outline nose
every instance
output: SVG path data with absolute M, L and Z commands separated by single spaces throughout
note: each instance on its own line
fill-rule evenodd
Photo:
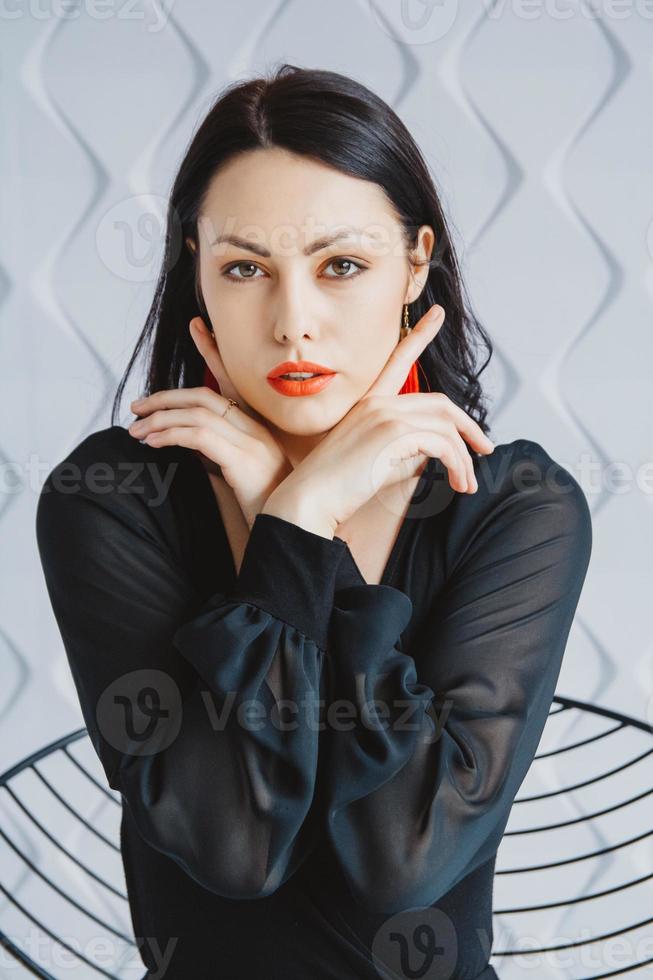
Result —
M 311 317 L 310 324 L 308 311 L 310 306 L 298 283 L 289 282 L 285 285 L 279 285 L 277 301 L 277 314 L 275 320 L 274 333 L 275 339 L 282 343 L 294 343 L 305 338 L 317 338 L 317 330 Z

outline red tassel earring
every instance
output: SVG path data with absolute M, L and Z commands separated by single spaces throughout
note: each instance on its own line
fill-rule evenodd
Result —
M 414 361 L 411 367 L 408 375 L 403 385 L 398 394 L 412 393 L 416 393 L 420 392 L 419 378 L 418 373 L 418 362 Z M 408 306 L 404 303 L 403 312 L 403 324 L 400 330 L 400 339 L 404 339 L 410 329 L 408 311 Z

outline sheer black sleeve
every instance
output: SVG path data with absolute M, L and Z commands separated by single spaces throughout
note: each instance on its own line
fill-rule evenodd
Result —
M 149 506 L 155 493 L 146 473 L 131 482 L 131 492 L 118 492 L 119 454 L 110 457 L 114 482 L 105 477 L 100 491 L 85 477 L 98 459 L 106 461 L 110 453 L 95 453 L 97 432 L 48 474 L 39 498 L 36 523 L 38 545 L 45 579 L 89 734 L 110 786 L 122 794 L 145 841 L 174 860 L 202 886 L 230 899 L 267 896 L 290 876 L 310 848 L 310 829 L 304 821 L 314 795 L 318 742 L 317 717 L 327 626 L 332 607 L 337 566 L 344 552 L 344 541 L 327 539 L 273 515 L 257 514 L 234 587 L 201 599 L 171 544 L 172 505 Z M 65 464 L 83 462 L 75 493 L 64 477 Z
M 402 653 L 400 638 L 411 618 L 412 602 L 401 590 L 385 585 L 355 584 L 336 589 L 328 648 L 334 665 L 329 703 L 341 699 L 342 713 L 331 717 L 327 824 L 329 838 L 354 896 L 372 911 L 387 913 L 432 905 L 497 851 L 513 801 L 534 757 L 553 698 L 565 647 L 590 559 L 592 536 L 589 508 L 580 485 L 535 442 L 520 440 L 498 448 L 477 467 L 479 489 L 475 495 L 457 495 L 450 505 L 455 508 L 445 544 L 446 586 L 435 596 L 415 657 Z M 365 582 L 348 549 L 342 563 L 350 563 L 359 581 Z

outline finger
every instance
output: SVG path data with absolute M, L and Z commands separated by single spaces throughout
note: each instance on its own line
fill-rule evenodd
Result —
M 149 435 L 167 430 L 176 427 L 204 427 L 227 439 L 232 445 L 242 448 L 246 436 L 226 419 L 207 408 L 202 406 L 194 405 L 188 408 L 173 408 L 157 410 L 137 423 L 133 423 L 129 428 L 130 434 L 142 441 Z
M 472 492 L 474 481 L 473 467 L 466 445 L 452 425 L 448 424 L 443 425 L 439 419 L 440 425 L 434 425 L 432 418 L 422 417 L 417 424 L 417 430 L 420 436 L 424 433 L 428 438 L 436 436 L 448 442 L 452 452 L 447 452 L 446 458 L 456 461 L 449 473 L 449 481 L 453 489 L 462 492 Z M 443 463 L 445 458 L 441 458 Z
M 223 417 L 229 405 L 227 398 L 207 387 L 203 386 L 192 388 L 183 388 L 163 389 L 150 395 L 138 402 L 132 402 L 131 407 L 136 410 L 139 417 L 149 417 L 153 413 L 160 410 L 183 409 L 199 406 L 206 408 L 218 419 Z M 230 426 L 234 426 L 247 434 L 254 435 L 253 429 L 254 423 L 247 414 L 237 405 L 229 409 L 227 421 Z
M 151 433 L 146 437 L 145 441 L 148 445 L 158 448 L 165 446 L 176 445 L 199 451 L 222 468 L 226 467 L 233 456 L 235 447 L 225 438 L 203 427 L 181 426 L 173 426 L 166 429 Z
M 480 425 L 459 406 L 445 396 L 445 409 L 451 416 L 461 435 L 469 441 L 479 451 L 486 454 L 493 452 L 495 447 L 492 441 L 483 431 Z
M 466 492 L 471 493 L 475 492 L 478 488 L 474 470 L 473 461 L 469 452 L 467 445 L 461 437 L 457 430 L 454 430 L 453 438 L 455 443 L 462 458 L 466 476 Z
M 430 309 L 395 347 L 381 372 L 366 393 L 364 397 L 371 395 L 397 395 L 403 385 L 413 363 L 419 356 L 441 328 L 445 318 L 445 310 L 437 304 Z
M 426 405 L 433 404 L 432 412 L 434 416 L 443 414 L 455 424 L 460 433 L 477 451 L 487 454 L 494 450 L 494 444 L 484 432 L 480 425 L 461 408 L 442 392 L 421 392 L 402 395 L 393 406 L 393 410 L 414 413 L 416 418 L 421 417 Z
M 419 418 L 415 420 L 415 424 L 423 431 L 435 431 L 440 433 L 450 440 L 458 456 L 460 463 L 460 471 L 463 475 L 465 485 L 458 488 L 463 492 L 471 493 L 476 491 L 478 487 L 475 475 L 473 461 L 466 444 L 451 420 L 440 417 L 434 425 L 433 417 L 429 417 L 422 414 Z
M 418 433 L 418 450 L 428 456 L 439 459 L 446 468 L 450 485 L 453 489 L 463 493 L 467 491 L 466 469 L 460 453 L 454 441 L 445 435 L 425 429 Z

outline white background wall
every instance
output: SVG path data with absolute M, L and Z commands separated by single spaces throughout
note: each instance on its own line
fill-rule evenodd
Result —
M 51 0 L 5 0 L 0 13 L 1 228 L 0 241 L 0 469 L 4 474 L 0 504 L 0 771 L 83 722 L 41 574 L 34 534 L 36 498 L 45 475 L 85 434 L 108 425 L 112 395 L 148 309 L 156 267 L 151 228 L 136 225 L 150 198 L 164 199 L 188 138 L 222 85 L 281 61 L 347 72 L 373 88 L 399 112 L 428 158 L 456 233 L 465 277 L 476 309 L 496 344 L 491 368 L 482 375 L 493 397 L 492 432 L 499 443 L 523 436 L 538 441 L 582 482 L 593 514 L 594 551 L 557 691 L 653 722 L 653 649 L 650 622 L 653 535 L 650 372 L 653 353 L 651 302 L 653 243 L 652 2 L 447 2 L 343 2 L 211 2 L 71 4 L 62 8 Z M 127 222 L 132 260 L 116 249 L 115 220 Z M 639 874 L 650 873 L 653 851 L 648 840 L 636 861 Z M 139 388 L 135 379 L 125 395 L 122 425 L 132 420 L 127 407 Z

